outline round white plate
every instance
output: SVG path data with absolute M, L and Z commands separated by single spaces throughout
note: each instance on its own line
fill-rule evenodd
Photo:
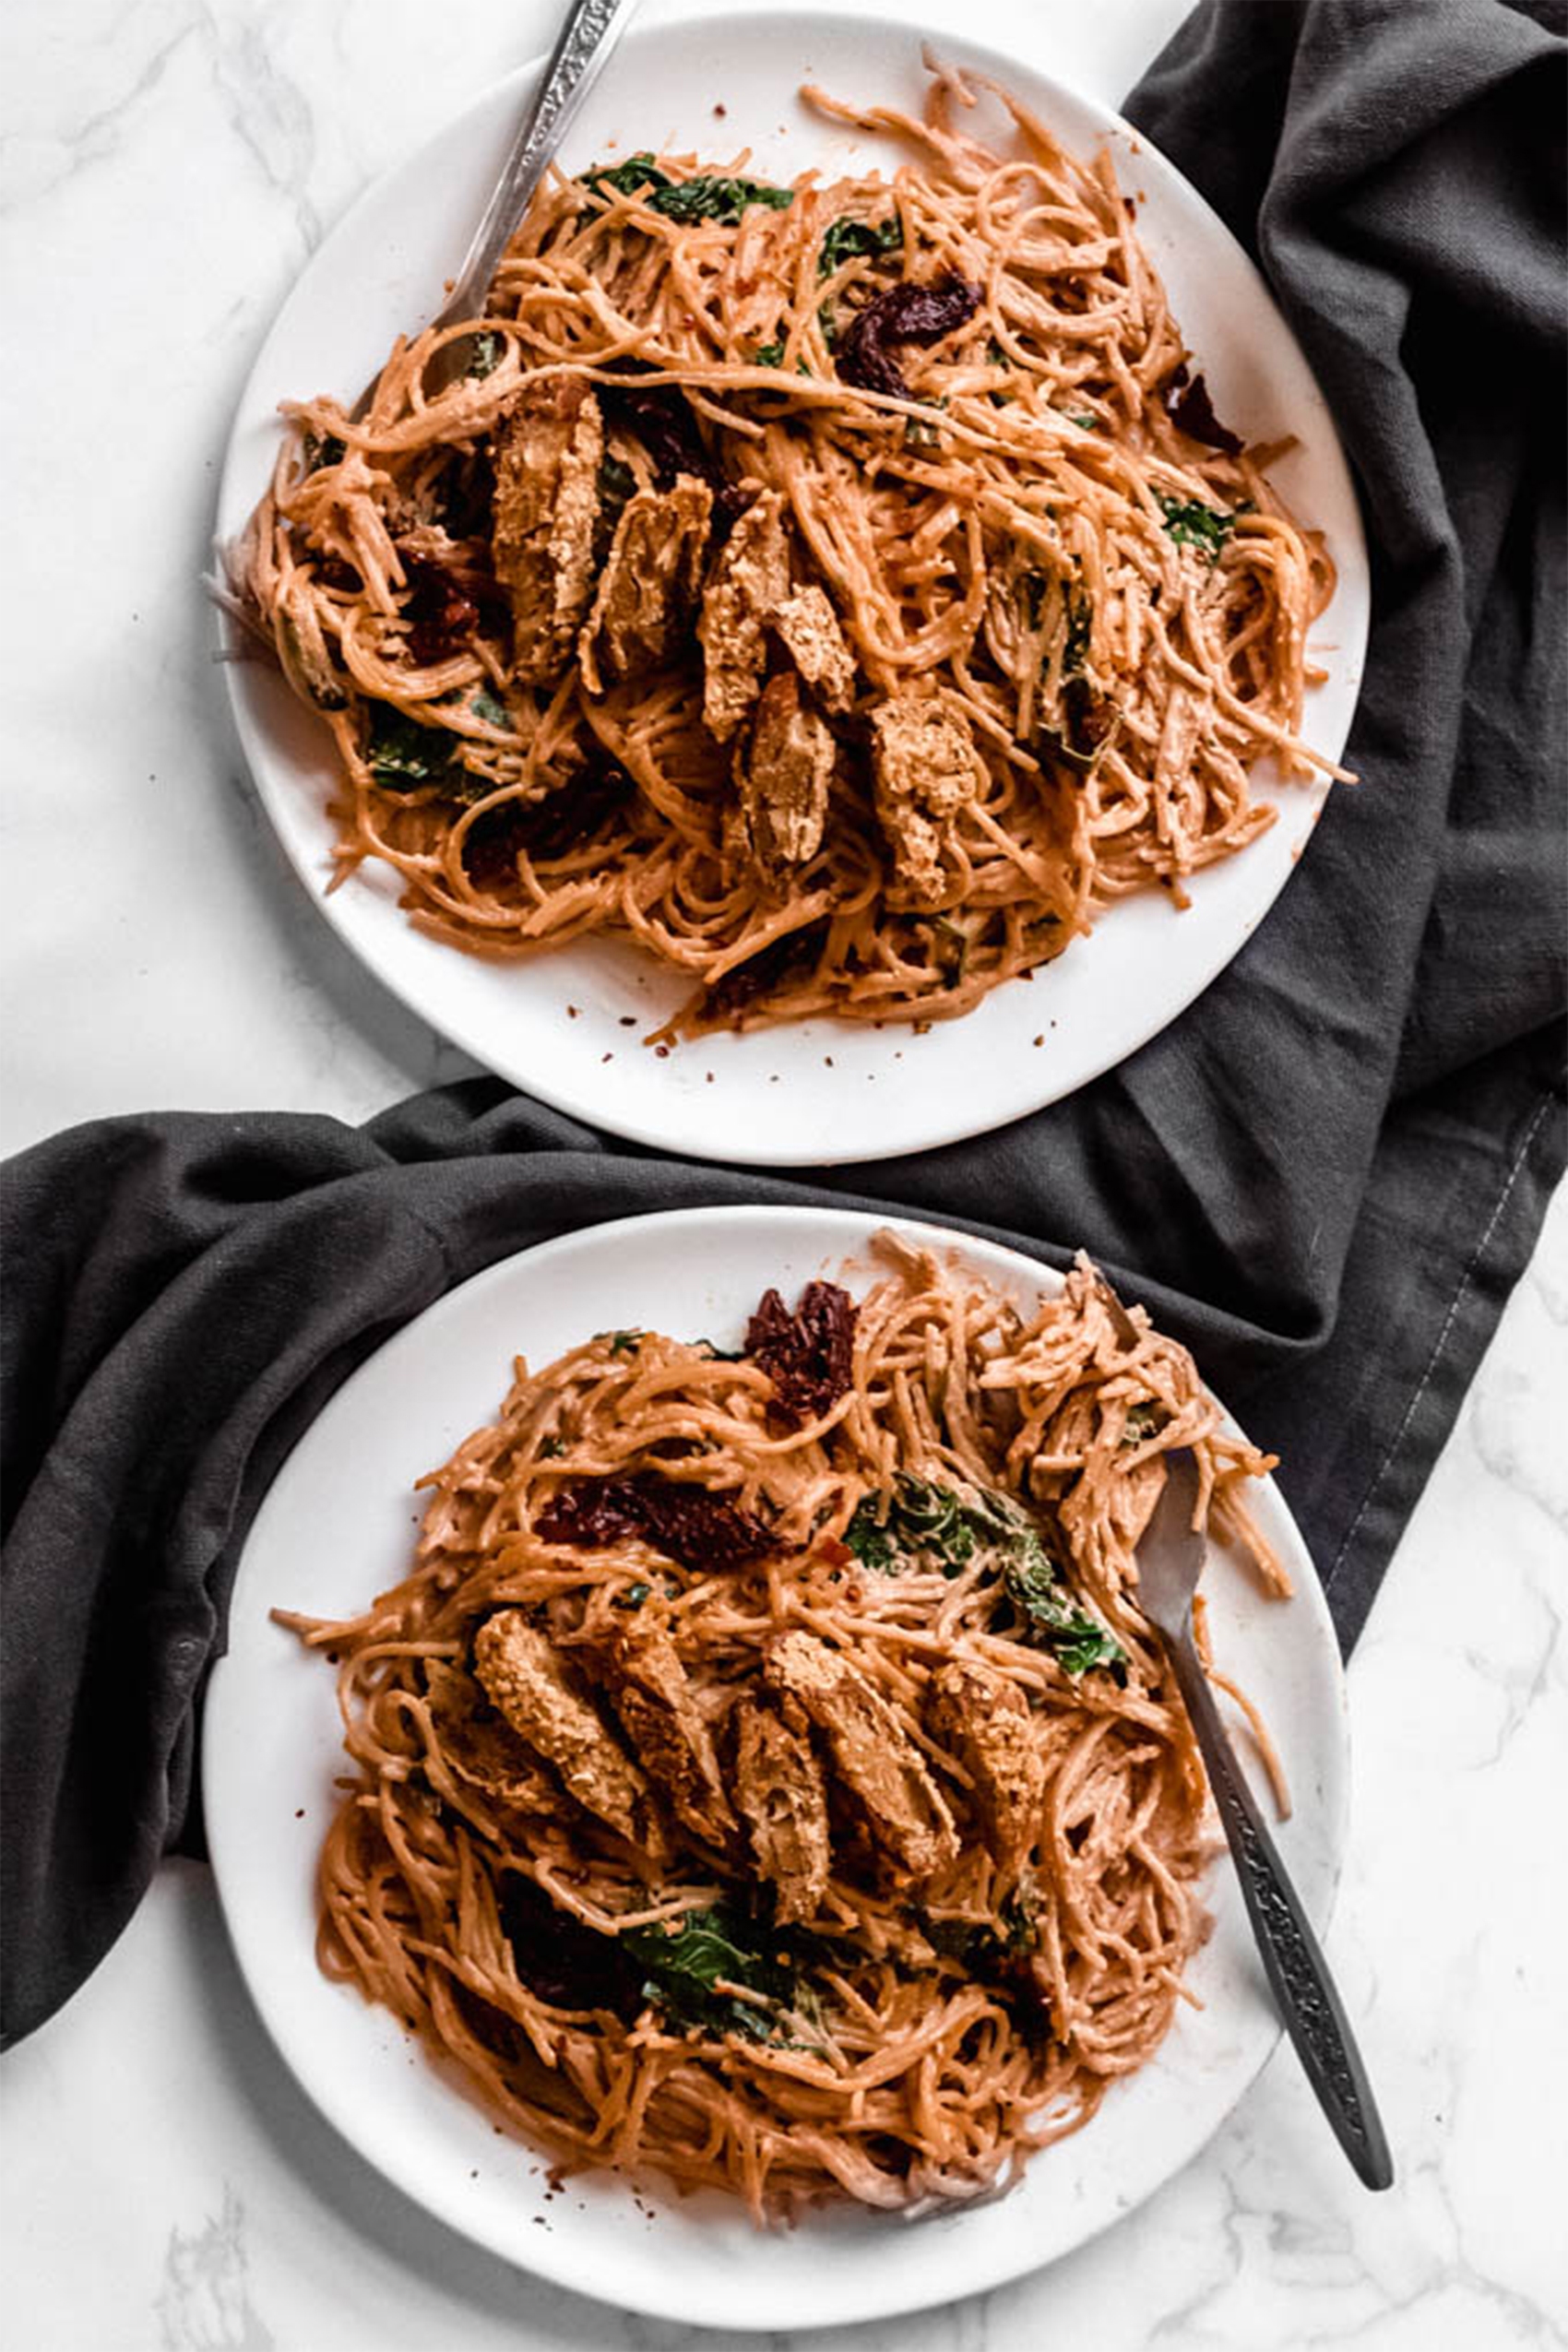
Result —
M 252 1527 L 231 1605 L 228 1654 L 214 1669 L 206 1705 L 203 1766 L 207 1830 L 221 1902 L 244 1976 L 282 2056 L 325 2115 L 369 2161 L 450 2226 L 558 2284 L 658 2316 L 738 2332 L 841 2323 L 899 2312 L 989 2288 L 1055 2258 L 1136 2205 L 1202 2147 L 1260 2070 L 1279 2035 L 1230 1870 L 1217 1862 L 1208 1891 L 1217 1924 L 1190 1971 L 1202 2011 L 1182 2009 L 1155 2061 L 1112 2091 L 1086 2130 L 1036 2157 L 1011 2195 L 919 2223 L 848 2209 L 761 2234 L 727 2197 L 637 2195 L 612 2175 L 577 2175 L 552 2192 L 544 2157 L 503 2136 L 386 2013 L 320 1975 L 315 1960 L 316 1853 L 334 1807 L 341 1734 L 332 1669 L 268 1620 L 273 1606 L 348 1617 L 406 1574 L 420 1508 L 411 1485 L 499 1410 L 517 1352 L 541 1365 L 593 1330 L 632 1324 L 735 1345 L 760 1293 L 835 1273 L 862 1289 L 876 1221 L 852 1212 L 744 1207 L 670 1213 L 600 1226 L 516 1255 L 457 1289 L 386 1344 L 332 1399 L 285 1465 Z M 1289 1774 L 1296 1807 L 1278 1841 L 1315 1926 L 1325 1925 L 1342 1852 L 1348 1778 L 1347 1730 L 1337 1646 L 1310 1561 L 1277 1490 L 1260 1491 L 1257 1516 L 1299 1584 L 1290 1603 L 1266 1601 L 1237 1564 L 1217 1551 L 1206 1576 L 1217 1657 L 1262 1706 Z M 1016 1253 L 903 1220 L 1028 1306 L 1061 1278 Z
M 252 659 L 227 668 L 238 730 L 263 802 L 297 872 L 343 941 L 415 1012 L 497 1073 L 547 1103 L 616 1134 L 675 1152 L 748 1164 L 809 1164 L 890 1157 L 989 1130 L 1067 1094 L 1147 1041 L 1197 996 L 1234 956 L 1285 884 L 1324 799 L 1321 784 L 1271 785 L 1266 763 L 1255 789 L 1277 801 L 1281 820 L 1241 855 L 1197 877 L 1184 914 L 1158 893 L 1116 906 L 1058 962 L 1000 989 L 963 1019 L 915 1032 L 820 1020 L 683 1044 L 661 1058 L 638 1041 L 689 993 L 686 983 L 624 943 L 583 941 L 521 966 L 493 965 L 419 934 L 398 908 L 396 875 L 369 862 L 330 898 L 329 738 L 269 669 Z M 1342 752 L 1358 692 L 1368 616 L 1367 566 L 1355 497 L 1328 410 L 1259 275 L 1202 198 L 1122 120 L 1053 83 L 1032 56 L 1001 57 L 966 40 L 932 36 L 939 55 L 985 67 L 1008 83 L 1081 155 L 1107 143 L 1221 416 L 1254 442 L 1295 434 L 1299 446 L 1274 471 L 1292 511 L 1324 532 L 1339 574 L 1336 598 L 1313 632 L 1311 652 L 1328 677 L 1308 698 L 1306 737 L 1331 758 Z M 235 534 L 270 476 L 281 398 L 331 391 L 350 399 L 380 364 L 395 333 L 429 319 L 467 243 L 530 77 L 514 76 L 367 193 L 317 252 L 279 314 L 241 399 L 220 494 L 220 537 Z M 850 101 L 921 104 L 921 32 L 872 18 L 793 9 L 750 16 L 716 63 L 712 17 L 628 34 L 562 150 L 565 167 L 660 145 L 726 158 L 746 145 L 765 174 L 885 167 L 897 148 L 814 116 L 794 94 L 808 80 Z M 1040 16 L 1037 56 L 1049 56 L 1049 18 Z

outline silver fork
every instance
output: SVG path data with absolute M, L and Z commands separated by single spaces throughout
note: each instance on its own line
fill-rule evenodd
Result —
M 633 12 L 636 0 L 574 0 L 542 75 L 519 122 L 514 139 L 445 304 L 431 325 L 437 331 L 480 315 L 501 257 L 534 192 Z M 443 347 L 426 371 L 426 389 L 434 393 L 468 370 L 467 339 L 460 338 Z M 368 412 L 380 374 L 361 394 L 349 415 L 356 423 Z
M 1268 1982 L 1309 2082 L 1360 2178 L 1371 2190 L 1385 2189 L 1395 2178 L 1391 2156 L 1362 2060 L 1324 1956 L 1227 1735 L 1194 1641 L 1191 1604 L 1206 1555 L 1206 1538 L 1193 1527 L 1200 1479 L 1191 1450 L 1176 1447 L 1162 1456 L 1168 1476 L 1138 1549 L 1138 1600 L 1144 1613 L 1161 1636 L 1204 1759 Z

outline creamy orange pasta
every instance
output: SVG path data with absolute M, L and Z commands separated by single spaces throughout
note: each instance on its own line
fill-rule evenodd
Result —
M 882 1270 L 858 1302 L 836 1282 L 759 1302 L 738 1354 L 637 1329 L 600 1334 L 536 1372 L 520 1361 L 501 1413 L 427 1479 L 424 1525 L 409 1576 L 350 1623 L 281 1618 L 337 1661 L 350 1774 L 320 1861 L 321 1964 L 401 2019 L 508 2126 L 555 2160 L 731 2191 L 762 2220 L 830 2195 L 885 2209 L 968 2198 L 1011 2180 L 1033 2151 L 1089 2120 L 1111 2084 L 1144 2064 L 1166 2033 L 1204 1923 L 1205 1775 L 1161 1648 L 1138 1610 L 1134 1550 L 1176 1444 L 1195 1455 L 1209 1529 L 1238 1542 L 1270 1591 L 1289 1587 L 1246 1514 L 1245 1486 L 1269 1464 L 1226 1431 L 1186 1352 L 1136 1319 L 1118 1321 L 1087 1265 L 1027 1316 L 992 1290 L 885 1236 Z
M 325 397 L 292 404 L 273 483 L 231 561 L 232 600 L 333 735 L 340 870 L 372 858 L 396 870 L 410 921 L 463 950 L 519 958 L 590 932 L 632 939 L 689 983 L 671 1034 L 830 1014 L 862 1020 L 945 1017 L 1067 948 L 1109 902 L 1230 857 L 1272 822 L 1248 776 L 1270 754 L 1286 778 L 1332 766 L 1302 739 L 1308 629 L 1333 592 L 1333 564 L 1270 487 L 1276 448 L 1246 447 L 1218 421 L 1105 156 L 1078 160 L 1007 93 L 938 72 L 924 120 L 813 102 L 887 138 L 886 172 L 771 184 L 737 161 L 646 154 L 546 182 L 517 232 L 480 319 L 398 344 L 362 416 Z

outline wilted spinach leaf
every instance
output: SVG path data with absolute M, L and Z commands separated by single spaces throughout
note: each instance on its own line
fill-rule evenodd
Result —
M 469 708 L 471 714 L 484 723 L 498 729 L 507 728 L 510 723 L 506 710 L 495 696 L 486 688 L 481 688 L 469 698 Z
M 793 201 L 794 191 L 743 178 L 726 179 L 701 174 L 680 184 L 667 183 L 647 199 L 651 208 L 683 224 L 707 221 L 728 226 L 738 226 L 745 210 L 756 205 L 782 210 Z
M 1126 1416 L 1121 1443 L 1124 1445 L 1135 1445 L 1157 1434 L 1168 1425 L 1170 1417 L 1165 1407 L 1157 1400 L 1149 1399 L 1137 1402 L 1130 1408 Z
M 635 154 L 618 166 L 597 166 L 582 175 L 583 185 L 600 195 L 635 196 L 644 189 L 660 190 L 671 185 L 668 176 L 658 168 L 652 154 L 645 151 Z
M 984 1978 L 1004 1972 L 1014 1962 L 1037 1949 L 1039 1942 L 1035 1898 L 1028 1888 L 1021 1887 L 1006 1899 L 995 1923 L 956 1919 L 933 1919 L 922 1910 L 916 1914 L 922 1932 L 938 1953 L 959 1960 L 973 1976 Z
M 1088 596 L 1070 588 L 1066 595 L 1066 632 L 1063 660 L 1063 675 L 1075 676 L 1082 673 L 1087 660 L 1092 628 L 1093 611 Z
M 877 226 L 847 215 L 833 221 L 823 237 L 818 267 L 818 279 L 827 279 L 850 257 L 877 255 L 899 249 L 903 243 L 902 227 L 897 216 Z
M 655 2003 L 673 2024 L 712 2035 L 734 2033 L 757 2042 L 777 2041 L 790 2030 L 784 2013 L 815 2005 L 805 1970 L 832 1956 L 829 1945 L 802 1930 L 769 1930 L 728 1900 L 687 1911 L 673 1930 L 659 1924 L 629 1929 L 617 1936 L 600 1933 L 554 1907 L 531 1880 L 511 1873 L 505 1882 L 500 1912 L 519 1976 L 545 1999 L 563 2008 L 610 2008 L 628 2022 L 645 2002 Z M 768 2005 L 759 2006 L 718 1989 L 729 1983 L 762 1995 Z
M 456 739 L 444 730 L 427 728 L 387 703 L 376 701 L 368 706 L 370 737 L 366 759 L 375 781 L 385 790 L 403 794 L 430 784 L 449 782 L 457 749 Z
M 973 1557 L 977 1537 L 960 1498 L 953 1490 L 899 1472 L 890 1499 L 875 1492 L 862 1498 L 846 1530 L 845 1542 L 864 1565 L 884 1574 L 897 1574 L 905 1564 L 939 1566 L 944 1574 L 956 1577 Z
M 501 361 L 503 347 L 502 338 L 487 330 L 469 338 L 469 350 L 465 374 L 469 378 L 481 379 L 493 372 Z
M 626 1930 L 617 1941 L 644 1971 L 643 1993 L 676 2022 L 712 2035 L 731 2032 L 758 2042 L 778 2039 L 785 2025 L 778 2012 L 795 2008 L 802 1995 L 797 1953 L 801 1940 L 783 1932 L 768 1933 L 733 1905 L 722 1902 L 684 1914 L 675 1933 L 659 1925 Z M 770 2005 L 762 2008 L 717 1989 L 726 1981 L 763 1995 Z
M 1123 1645 L 1076 1604 L 1035 1517 L 1009 1493 L 984 1489 L 968 1495 L 899 1473 L 891 1497 L 871 1495 L 861 1499 L 846 1532 L 845 1542 L 866 1568 L 897 1575 L 906 1564 L 937 1566 L 950 1578 L 960 1574 L 979 1554 L 987 1557 L 1016 1610 L 1069 1673 L 1076 1675 L 1094 1666 L 1123 1663 Z

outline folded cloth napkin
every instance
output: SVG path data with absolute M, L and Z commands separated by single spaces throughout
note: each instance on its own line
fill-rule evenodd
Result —
M 78 1127 L 20 1156 L 4 1172 L 9 1296 L 4 1357 L 4 2034 L 14 2039 L 49 2017 L 108 1950 L 169 1847 L 200 1846 L 194 1777 L 196 1707 L 251 1514 L 288 1448 L 355 1361 L 457 1282 L 505 1253 L 565 1229 L 675 1205 L 841 1201 L 932 1215 L 1063 1265 L 1081 1246 L 1188 1345 L 1255 1438 L 1273 1447 L 1348 1646 L 1535 1235 L 1563 1155 L 1563 588 L 1562 33 L 1546 7 L 1487 0 L 1208 0 L 1134 92 L 1129 110 L 1255 251 L 1333 406 L 1362 492 L 1374 569 L 1375 625 L 1350 755 L 1362 783 L 1337 790 L 1291 885 L 1244 952 L 1185 1017 L 1127 1063 L 1071 1099 L 975 1143 L 802 1182 L 660 1158 L 612 1142 L 486 1079 L 411 1099 L 358 1131 L 325 1117 L 147 1115 Z

